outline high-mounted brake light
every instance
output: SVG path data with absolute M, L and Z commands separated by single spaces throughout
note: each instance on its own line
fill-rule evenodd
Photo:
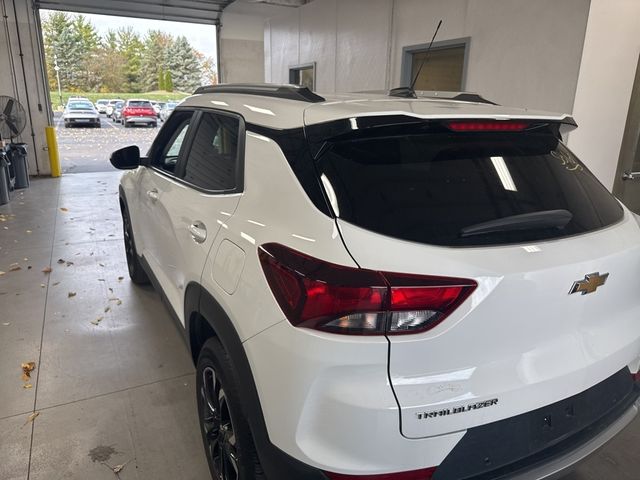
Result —
M 520 121 L 508 120 L 464 120 L 460 121 L 454 121 L 446 122 L 445 125 L 451 130 L 458 132 L 519 132 L 525 130 L 529 125 L 529 123 Z
M 330 480 L 431 480 L 433 475 L 437 471 L 435 467 L 418 470 L 396 473 L 380 474 L 374 475 L 351 475 L 326 472 L 325 473 Z
M 279 244 L 272 243 L 263 245 L 259 249 L 259 258 L 268 283 L 280 307 L 292 325 L 343 334 L 370 335 L 418 333 L 433 328 L 455 310 L 473 291 L 477 285 L 474 281 L 465 279 L 392 273 L 343 266 L 319 260 Z

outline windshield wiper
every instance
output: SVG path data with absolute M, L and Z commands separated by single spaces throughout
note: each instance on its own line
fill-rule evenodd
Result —
M 557 209 L 509 216 L 464 227 L 460 231 L 460 236 L 463 237 L 499 232 L 542 229 L 547 228 L 564 228 L 571 220 L 574 214 L 564 209 Z

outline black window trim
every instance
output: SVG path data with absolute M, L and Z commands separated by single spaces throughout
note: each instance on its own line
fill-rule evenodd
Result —
M 189 125 L 189 130 L 184 141 L 184 150 L 181 150 L 175 169 L 174 173 L 169 172 L 152 163 L 152 158 L 158 154 L 159 150 L 155 140 L 149 152 L 149 168 L 177 182 L 202 193 L 209 195 L 226 195 L 239 194 L 244 192 L 245 141 L 246 133 L 245 119 L 239 114 L 213 108 L 203 107 L 176 107 L 175 111 L 181 111 L 192 112 L 191 121 Z M 238 148 L 235 177 L 236 185 L 234 189 L 214 190 L 204 188 L 187 181 L 181 177 L 184 173 L 186 162 L 192 147 L 194 137 L 200 125 L 201 119 L 203 113 L 210 113 L 234 118 L 239 120 L 238 143 Z

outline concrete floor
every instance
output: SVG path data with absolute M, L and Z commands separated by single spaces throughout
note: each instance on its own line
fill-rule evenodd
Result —
M 117 479 L 109 467 L 127 463 L 120 475 L 120 479 L 209 479 L 197 422 L 193 367 L 181 335 L 152 287 L 136 287 L 128 280 L 117 197 L 118 172 L 74 175 L 33 181 L 31 188 L 16 196 L 9 205 L 0 206 L 0 256 L 0 314 L 0 480 Z M 36 362 L 30 382 L 22 382 L 21 362 Z M 19 263 L 21 270 L 9 271 L 12 263 Z M 27 422 L 32 412 L 40 412 L 33 422 Z M 48 275 L 41 271 L 47 265 L 54 269 Z
M 180 334 L 154 289 L 134 286 L 128 279 L 117 198 L 118 172 L 66 175 L 59 179 L 33 180 L 31 188 L 16 195 L 10 204 L 0 207 L 0 272 L 0 321 L 0 480 L 50 480 L 67 479 L 90 480 L 134 479 L 149 480 L 204 480 L 209 478 L 197 424 L 193 367 Z M 565 480 L 640 480 L 640 419 L 636 419 L 625 431 Z M 21 380 L 21 363 L 34 361 L 37 365 L 28 382 Z M 126 464 L 118 478 L 108 467 Z M 18 263 L 21 270 L 9 271 L 13 263 Z M 31 423 L 28 418 L 35 412 L 40 413 Z M 52 273 L 41 272 L 50 265 Z

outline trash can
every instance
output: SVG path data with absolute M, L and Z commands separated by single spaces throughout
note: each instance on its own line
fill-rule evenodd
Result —
M 0 205 L 8 204 L 10 200 L 10 188 L 9 161 L 6 153 L 2 150 L 0 150 Z
M 8 148 L 11 166 L 12 166 L 14 171 L 13 173 L 15 178 L 14 185 L 14 189 L 21 189 L 28 188 L 30 184 L 27 161 L 27 143 L 11 143 Z

